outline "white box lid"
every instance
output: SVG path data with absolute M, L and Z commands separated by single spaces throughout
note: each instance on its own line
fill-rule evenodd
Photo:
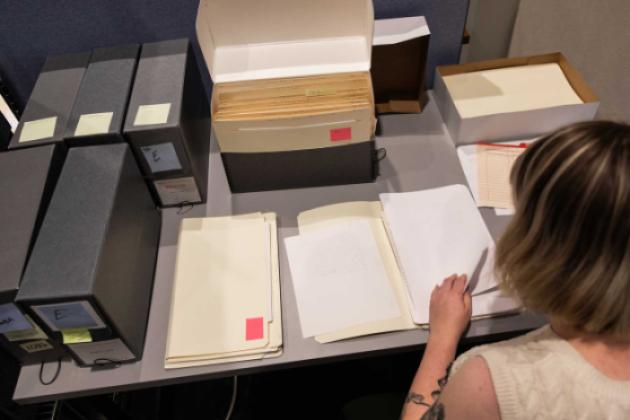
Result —
M 197 14 L 196 27 L 197 37 L 210 74 L 215 83 L 362 71 L 369 71 L 374 24 L 372 0 L 201 0 Z
M 424 16 L 415 16 L 410 17 L 387 19 L 379 19 L 375 21 L 374 32 L 373 45 L 387 45 L 394 44 L 425 36 L 430 35 L 429 27 Z

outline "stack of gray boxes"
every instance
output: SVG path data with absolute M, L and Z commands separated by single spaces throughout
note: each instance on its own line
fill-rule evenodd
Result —
M 206 202 L 210 133 L 210 112 L 207 96 L 191 46 L 187 38 L 168 41 L 143 44 L 124 127 L 124 132 L 134 151 L 148 184 L 160 206 L 165 207 Z

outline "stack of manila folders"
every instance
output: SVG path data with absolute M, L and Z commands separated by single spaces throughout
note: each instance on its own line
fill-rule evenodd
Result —
M 303 336 L 324 343 L 377 333 L 416 328 L 429 323 L 429 301 L 433 288 L 452 273 L 466 273 L 473 298 L 473 319 L 518 311 L 518 303 L 499 292 L 493 272 L 494 243 L 467 188 L 461 184 L 444 187 L 414 192 L 381 194 L 378 202 L 353 202 L 330 205 L 301 213 L 298 218 L 299 236 L 287 237 L 285 241 Z
M 165 359 L 166 369 L 260 359 L 278 356 L 282 353 L 282 332 L 276 218 L 274 213 L 255 213 L 246 215 L 205 218 L 191 218 L 182 220 L 180 229 Z

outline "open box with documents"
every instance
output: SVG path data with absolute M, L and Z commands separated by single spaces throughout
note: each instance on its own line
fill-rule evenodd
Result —
M 456 144 L 468 144 L 481 141 L 510 140 L 537 136 L 575 122 L 593 119 L 599 107 L 599 100 L 577 70 L 567 60 L 560 52 L 526 57 L 500 59 L 438 67 L 436 71 L 434 97 L 448 131 Z
M 375 129 L 374 102 L 370 72 L 370 62 L 374 20 L 371 0 L 334 1 L 276 0 L 261 2 L 250 0 L 201 0 L 196 22 L 197 38 L 214 84 L 212 103 L 213 128 L 220 148 L 230 187 L 233 192 L 242 192 L 350 183 L 371 182 L 376 175 L 373 133 Z
M 467 274 L 473 297 L 473 318 L 512 312 L 518 307 L 517 303 L 499 292 L 492 272 L 494 243 L 466 187 L 462 185 L 450 186 L 416 192 L 381 194 L 379 202 L 353 202 L 329 205 L 301 213 L 298 218 L 300 235 L 285 239 L 303 335 L 324 343 L 370 334 L 415 328 L 429 322 L 429 299 L 434 286 L 453 273 Z

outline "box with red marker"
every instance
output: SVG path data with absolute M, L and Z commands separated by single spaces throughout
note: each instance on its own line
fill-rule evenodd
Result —
M 374 20 L 371 0 L 361 0 L 312 2 L 300 1 L 276 1 L 269 3 L 246 1 L 249 12 L 245 14 L 229 0 L 201 0 L 197 18 L 197 38 L 214 84 L 212 96 L 212 117 L 213 129 L 222 157 L 230 187 L 233 192 L 244 192 L 368 182 L 374 181 L 377 172 L 374 141 L 375 120 L 372 81 L 369 73 Z M 241 29 L 238 34 L 233 31 L 235 21 Z M 336 19 L 330 19 L 332 9 Z

